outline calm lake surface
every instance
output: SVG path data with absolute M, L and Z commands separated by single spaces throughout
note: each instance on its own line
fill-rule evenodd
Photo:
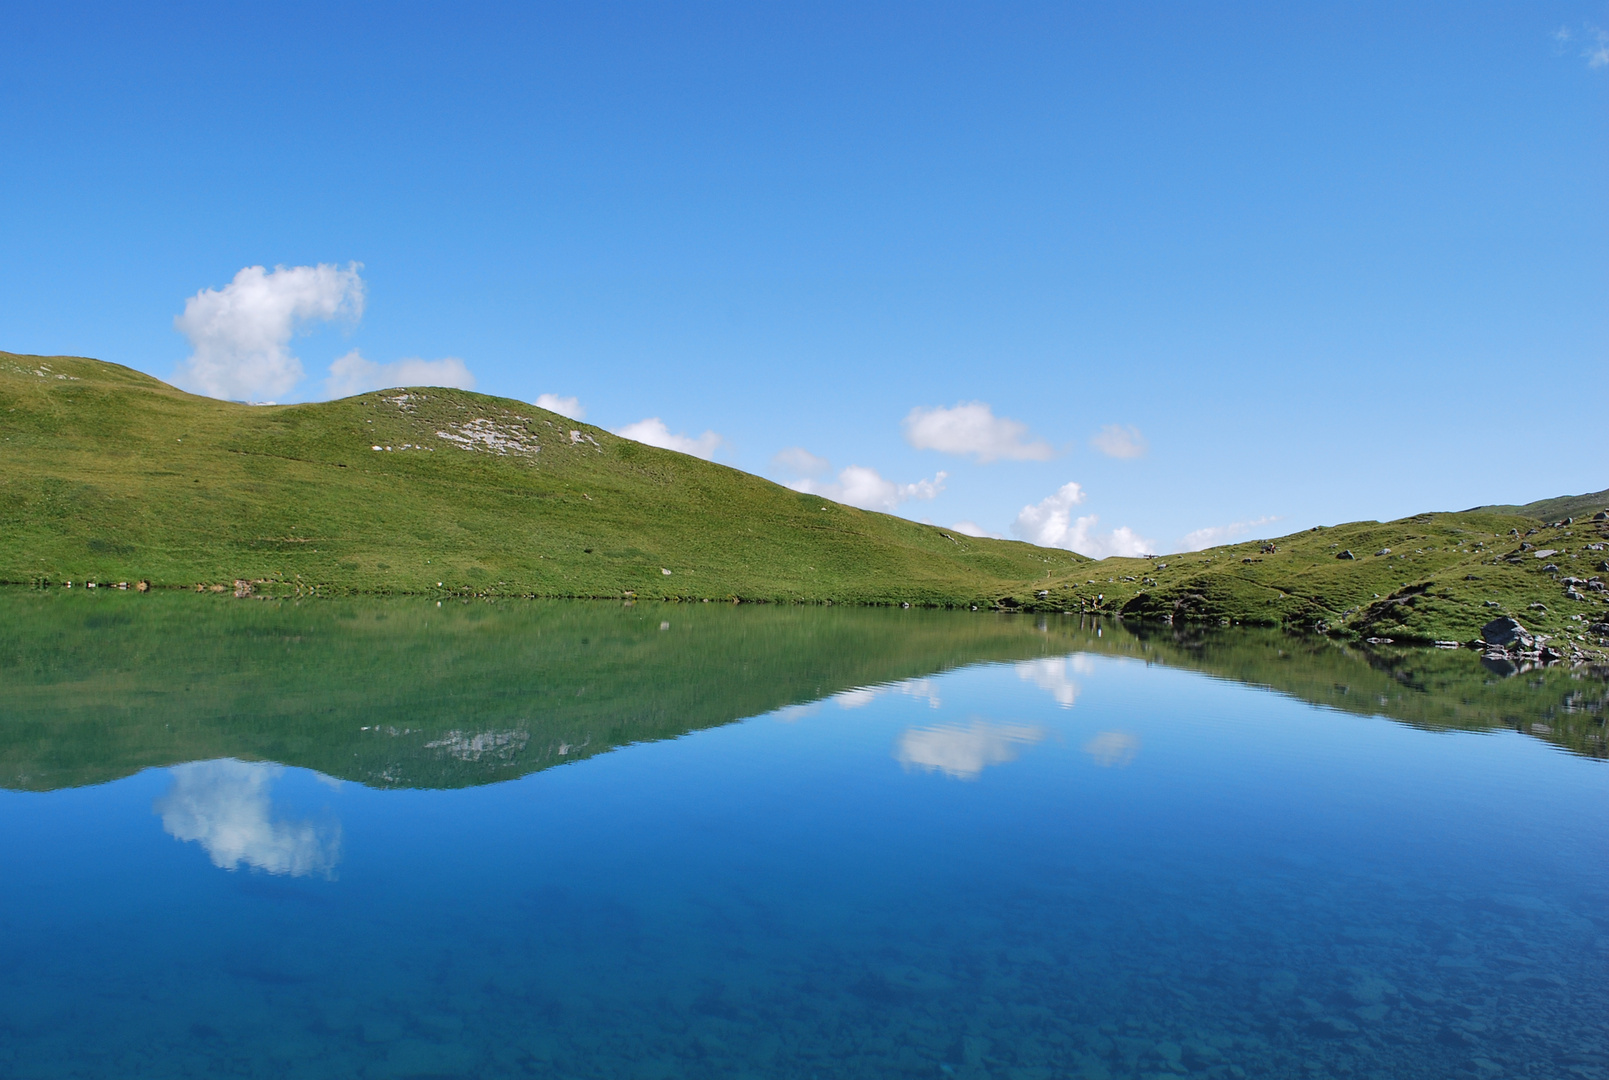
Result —
M 1555 669 L 1502 678 L 1466 651 L 1370 652 L 1270 633 L 1181 631 L 985 613 L 604 604 L 446 604 L 415 600 L 291 603 L 21 592 L 0 595 L 0 1069 L 5 1077 L 1429 1077 L 1609 1077 L 1609 790 L 1603 674 Z

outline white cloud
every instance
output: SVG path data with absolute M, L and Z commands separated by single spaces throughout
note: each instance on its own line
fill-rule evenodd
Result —
M 975 537 L 983 538 L 1006 539 L 999 534 L 988 531 L 976 523 L 969 520 L 965 520 L 954 523 L 951 527 L 952 531 Z
M 620 436 L 650 445 L 709 460 L 725 441 L 722 436 L 710 430 L 695 438 L 682 433 L 672 433 L 660 418 L 652 417 L 628 425 L 614 433 Z
M 1073 518 L 1071 508 L 1083 502 L 1085 496 L 1079 484 L 1070 481 L 1052 495 L 1036 504 L 1023 507 L 1013 525 L 1013 531 L 1019 538 L 1044 547 L 1060 547 L 1098 559 L 1113 556 L 1139 556 L 1156 550 L 1154 541 L 1141 537 L 1125 525 L 1102 535 L 1094 531 L 1099 517 L 1095 515 Z
M 790 447 L 778 452 L 772 459 L 773 465 L 798 476 L 809 477 L 825 474 L 830 468 L 830 461 L 811 453 L 801 447 Z
M 1090 441 L 1093 447 L 1106 456 L 1122 459 L 1134 459 L 1144 456 L 1148 448 L 1146 441 L 1137 427 L 1112 424 L 1104 426 Z
M 1582 54 L 1588 61 L 1590 68 L 1598 68 L 1609 66 L 1609 32 L 1596 27 L 1587 27 L 1593 37 L 1593 41 Z
M 1048 691 L 1062 708 L 1072 708 L 1079 693 L 1079 686 L 1072 680 L 1069 657 L 1048 657 L 1017 663 L 1016 670 L 1019 678 L 1034 683 L 1038 688 Z
M 577 397 L 564 397 L 549 393 L 544 393 L 538 396 L 534 404 L 538 407 L 578 421 L 584 420 L 586 411 Z
M 1046 460 L 1054 456 L 1051 446 L 1041 440 L 1032 440 L 1027 425 L 1015 420 L 994 415 L 990 406 L 982 402 L 969 402 L 950 408 L 913 408 L 903 422 L 906 440 L 912 447 L 974 457 L 981 462 L 1000 460 Z
M 952 725 L 909 729 L 902 734 L 893 756 L 908 769 L 913 766 L 929 771 L 940 771 L 953 779 L 976 780 L 985 767 L 1015 760 L 1022 745 L 1035 743 L 1043 739 L 1043 730 L 1033 727 L 994 724 L 975 720 L 968 729 Z
M 165 832 L 184 842 L 199 842 L 215 866 L 233 871 L 243 865 L 270 873 L 292 875 L 329 874 L 340 859 L 341 835 L 338 824 L 320 826 L 309 822 L 273 821 L 270 793 L 273 781 L 284 769 L 279 766 L 224 759 L 180 764 L 170 769 L 174 785 L 152 806 L 161 816 Z
M 432 361 L 410 358 L 384 364 L 368 360 L 356 349 L 332 362 L 323 388 L 327 398 L 340 398 L 374 390 L 406 386 L 437 386 L 473 390 L 476 384 L 475 378 L 461 359 L 453 357 Z
M 1265 516 L 1254 520 L 1231 523 L 1227 525 L 1206 527 L 1195 530 L 1185 535 L 1181 541 L 1181 551 L 1197 551 L 1228 542 L 1256 527 L 1279 520 L 1277 516 Z
M 943 491 L 947 473 L 940 470 L 933 478 L 906 484 L 897 484 L 883 478 L 875 469 L 852 465 L 840 471 L 837 482 L 823 482 L 804 478 L 789 485 L 794 490 L 823 496 L 838 502 L 868 510 L 892 512 L 900 503 L 914 499 L 932 499 Z
M 352 262 L 345 270 L 330 264 L 277 268 L 267 273 L 261 265 L 242 268 L 224 289 L 204 289 L 186 301 L 183 313 L 175 318 L 173 325 L 191 341 L 193 354 L 179 366 L 174 379 L 180 385 L 206 395 L 239 400 L 258 400 L 286 395 L 303 377 L 301 361 L 289 351 L 289 343 L 298 327 L 308 322 L 361 317 L 366 296 L 358 265 Z

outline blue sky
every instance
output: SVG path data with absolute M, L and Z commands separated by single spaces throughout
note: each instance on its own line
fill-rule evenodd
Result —
M 303 401 L 395 376 L 434 374 L 516 399 L 577 398 L 589 423 L 654 436 L 650 419 L 728 464 L 924 519 L 1102 551 L 1176 550 L 1187 543 L 1609 488 L 1609 152 L 1609 4 L 934 5 L 165 6 L 159 10 L 10 5 L 0 86 L 0 349 L 95 356 L 223 394 L 293 356 L 306 378 L 241 398 Z M 248 267 L 265 267 L 264 281 L 227 288 Z

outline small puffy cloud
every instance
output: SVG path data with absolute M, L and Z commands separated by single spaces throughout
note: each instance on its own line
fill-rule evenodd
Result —
M 969 520 L 965 520 L 954 523 L 951 527 L 952 531 L 970 536 L 982 538 L 1006 539 L 999 534 L 988 531 L 976 523 Z
M 838 502 L 868 510 L 891 512 L 901 503 L 915 499 L 932 499 L 943 491 L 947 473 L 940 471 L 932 478 L 906 484 L 900 484 L 884 479 L 875 469 L 852 465 L 840 471 L 837 482 L 825 482 L 804 478 L 788 485 L 794 490 L 823 496 Z
M 972 457 L 984 463 L 1000 460 L 1048 460 L 1055 453 L 1047 442 L 1031 439 L 1027 425 L 1015 420 L 994 415 L 990 406 L 982 402 L 969 402 L 952 407 L 913 408 L 903 422 L 906 441 L 913 447 Z
M 243 865 L 272 874 L 299 876 L 331 873 L 340 859 L 341 835 L 338 824 L 276 820 L 272 814 L 271 787 L 284 767 L 227 759 L 180 764 L 170 770 L 174 782 L 168 791 L 155 801 L 153 809 L 161 815 L 164 831 L 181 841 L 200 843 L 215 866 L 232 871 Z
M 772 462 L 775 467 L 798 476 L 811 477 L 825 474 L 830 468 L 830 461 L 811 453 L 801 447 L 789 447 L 780 451 L 773 457 Z
M 954 779 L 975 781 L 985 768 L 1015 760 L 1022 746 L 1040 741 L 1044 734 L 1040 728 L 1015 725 L 999 725 L 975 720 L 967 729 L 951 725 L 908 729 L 901 735 L 893 756 L 908 769 L 914 766 L 930 772 L 939 771 Z
M 623 437 L 654 446 L 709 460 L 724 442 L 723 437 L 709 429 L 696 438 L 682 433 L 672 433 L 660 418 L 652 417 L 628 425 L 614 433 Z
M 1206 527 L 1195 530 L 1185 535 L 1181 541 L 1181 551 L 1197 551 L 1228 542 L 1256 527 L 1279 520 L 1277 516 L 1265 516 L 1254 520 L 1231 523 L 1227 525 Z
M 358 350 L 353 350 L 332 363 L 323 389 L 328 398 L 345 397 L 374 390 L 405 386 L 438 386 L 472 390 L 477 383 L 462 359 L 451 357 L 431 361 L 415 358 L 409 358 L 390 363 L 378 363 L 364 358 Z
M 1144 456 L 1148 448 L 1146 441 L 1137 427 L 1111 424 L 1106 426 L 1090 439 L 1091 445 L 1101 453 L 1107 456 L 1120 459 L 1134 459 Z
M 1139 556 L 1155 551 L 1154 541 L 1141 537 L 1125 525 L 1102 535 L 1094 529 L 1099 520 L 1097 514 L 1073 518 L 1072 508 L 1084 501 L 1085 496 L 1080 485 L 1070 481 L 1052 495 L 1036 504 L 1023 507 L 1013 525 L 1013 531 L 1019 538 L 1043 547 L 1059 547 L 1098 559 L 1113 556 Z
M 538 396 L 534 404 L 538 407 L 578 421 L 584 420 L 586 411 L 577 397 L 565 397 L 549 393 L 545 393 Z
M 191 341 L 192 355 L 180 365 L 174 379 L 180 385 L 209 396 L 239 400 L 259 400 L 286 395 L 304 377 L 301 362 L 288 348 L 295 331 L 307 323 L 346 317 L 355 320 L 361 317 L 366 293 L 357 262 L 343 269 L 331 264 L 277 268 L 269 273 L 260 265 L 241 269 L 230 284 L 221 289 L 204 289 L 186 301 L 183 313 L 176 317 L 173 325 Z

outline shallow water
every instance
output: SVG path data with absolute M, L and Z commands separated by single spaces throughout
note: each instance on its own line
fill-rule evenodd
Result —
M 0 1074 L 7 1076 L 718 1077 L 1609 1076 L 1609 838 L 1609 775 L 1592 754 L 1606 696 L 1601 678 L 1557 671 L 1500 683 L 1468 655 L 1371 655 L 1257 633 L 1193 640 L 1019 616 L 561 605 L 441 610 L 422 604 L 146 606 L 132 597 L 75 606 L 11 600 L 0 677 L 0 866 Z

